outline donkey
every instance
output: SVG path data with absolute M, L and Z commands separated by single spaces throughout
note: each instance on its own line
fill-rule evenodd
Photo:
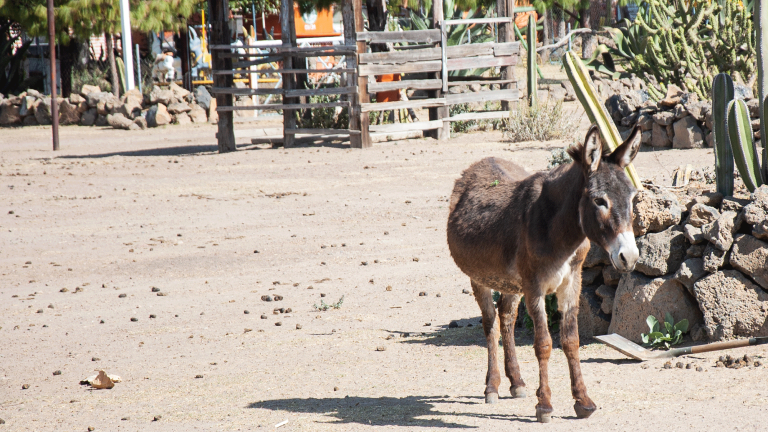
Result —
M 469 276 L 476 300 L 482 312 L 482 322 L 488 346 L 488 367 L 485 392 L 485 403 L 497 403 L 500 377 L 497 359 L 499 332 L 495 325 L 496 313 L 491 290 L 501 292 L 498 310 L 505 360 L 505 372 L 511 383 L 510 391 L 513 397 L 525 397 L 526 393 L 515 352 L 514 329 L 519 303 L 523 295 L 534 324 L 534 347 L 539 367 L 536 413 L 538 422 L 549 422 L 553 411 L 548 380 L 548 362 L 553 345 L 547 326 L 545 295 L 556 293 L 561 315 L 561 342 L 569 366 L 575 413 L 580 418 L 588 418 L 597 408 L 587 394 L 580 367 L 577 319 L 581 286 L 581 267 L 593 241 L 607 251 L 615 268 L 623 272 L 633 271 L 639 256 L 632 228 L 632 202 L 636 191 L 623 170 L 636 157 L 641 141 L 641 129 L 635 128 L 627 140 L 611 153 L 604 153 L 597 126 L 591 125 L 583 144 L 572 146 L 567 150 L 574 162 L 530 176 L 522 167 L 508 161 L 491 157 L 472 164 L 456 182 L 452 193 L 447 228 L 447 240 L 452 257 L 461 271 Z

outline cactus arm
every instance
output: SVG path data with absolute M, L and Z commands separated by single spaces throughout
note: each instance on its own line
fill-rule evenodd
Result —
M 734 180 L 733 174 L 734 168 L 734 161 L 727 129 L 726 124 L 727 107 L 734 96 L 734 88 L 732 79 L 728 74 L 722 73 L 715 76 L 712 86 L 712 122 L 714 138 L 715 170 L 716 177 L 717 191 L 725 196 L 732 196 Z
M 572 51 L 568 51 L 565 56 L 564 66 L 569 79 L 579 100 L 587 115 L 591 123 L 597 124 L 603 142 L 611 151 L 618 147 L 623 141 L 617 129 L 612 120 L 599 100 L 595 91 L 587 69 L 581 60 Z M 629 164 L 625 169 L 627 175 L 635 187 L 639 190 L 643 189 L 641 182 L 633 164 Z
M 767 140 L 766 129 L 766 111 L 765 94 L 768 89 L 768 70 L 766 70 L 768 59 L 765 52 L 765 44 L 768 43 L 765 39 L 766 35 L 762 31 L 762 23 L 768 24 L 768 7 L 763 7 L 761 0 L 755 0 L 753 8 L 754 21 L 754 26 L 756 37 L 758 80 L 758 91 L 760 122 L 760 136 L 763 146 L 763 156 L 762 154 L 763 166 L 758 174 L 762 179 L 768 181 L 768 146 L 765 144 Z
M 736 165 L 748 190 L 752 192 L 758 187 L 762 185 L 759 161 L 757 159 L 755 143 L 752 139 L 752 131 L 747 107 L 745 102 L 740 99 L 735 99 L 728 104 L 727 111 L 727 125 L 729 137 Z
M 529 48 L 527 51 L 527 79 L 528 103 L 532 106 L 537 105 L 537 83 L 536 68 L 537 64 L 536 41 L 536 23 L 532 14 L 530 14 L 527 30 L 527 40 L 529 44 Z
M 517 25 L 513 25 L 514 30 L 516 34 L 517 39 L 519 40 L 525 50 L 528 51 L 528 46 L 525 39 L 523 37 Z M 536 65 L 536 69 L 538 73 L 538 76 L 542 79 L 544 79 L 543 74 L 537 63 Z

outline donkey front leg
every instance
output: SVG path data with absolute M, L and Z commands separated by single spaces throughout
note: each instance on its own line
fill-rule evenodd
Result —
M 545 298 L 543 294 L 533 295 L 526 293 L 525 298 L 527 310 L 532 319 L 534 326 L 534 350 L 538 361 L 539 371 L 539 386 L 536 393 L 538 398 L 538 403 L 536 406 L 536 415 L 539 422 L 545 423 L 551 421 L 551 414 L 553 410 L 551 403 L 551 393 L 548 381 L 548 362 L 551 354 L 552 346 L 552 341 L 547 324 L 547 316 L 545 306 Z
M 561 343 L 568 363 L 570 374 L 572 395 L 575 400 L 574 409 L 578 418 L 586 418 L 595 412 L 596 406 L 587 394 L 586 388 L 580 368 L 578 322 L 578 303 L 580 295 L 580 281 L 576 281 L 576 284 L 572 283 L 570 287 L 558 292 L 558 307 L 562 315 L 561 328 Z
M 526 397 L 525 384 L 521 376 L 515 350 L 514 329 L 517 317 L 518 307 L 522 295 L 518 294 L 502 294 L 499 307 L 500 326 L 505 359 L 505 372 L 511 384 L 510 390 L 512 397 L 518 398 L 522 398 Z
M 499 332 L 495 326 L 496 312 L 493 301 L 491 290 L 481 286 L 474 281 L 471 283 L 476 301 L 480 307 L 482 314 L 482 322 L 487 342 L 488 356 L 488 365 L 485 394 L 486 403 L 496 403 L 498 400 L 498 389 L 500 382 L 500 374 L 498 366 L 498 350 Z

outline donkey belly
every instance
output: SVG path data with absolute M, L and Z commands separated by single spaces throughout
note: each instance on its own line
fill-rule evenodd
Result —
M 477 278 L 470 276 L 471 279 L 483 287 L 497 291 L 506 294 L 522 294 L 523 292 L 521 280 L 519 277 L 513 277 L 481 276 Z

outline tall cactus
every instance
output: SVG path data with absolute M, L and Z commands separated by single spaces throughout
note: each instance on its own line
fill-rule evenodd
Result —
M 766 136 L 766 109 L 765 99 L 768 88 L 768 77 L 766 68 L 768 60 L 764 51 L 765 47 L 764 44 L 767 38 L 762 25 L 764 23 L 768 24 L 768 7 L 762 7 L 762 0 L 755 0 L 753 6 L 754 25 L 756 36 L 757 66 L 758 78 L 759 114 L 760 118 L 760 138 L 762 142 L 763 150 L 762 160 L 763 164 L 761 176 L 763 180 L 768 182 L 768 144 L 768 136 Z
M 537 103 L 537 83 L 536 68 L 537 64 L 536 41 L 536 22 L 532 13 L 530 15 L 527 30 L 527 39 L 528 43 L 527 58 L 527 79 L 528 101 L 531 106 L 535 106 Z
M 587 69 L 583 62 L 572 51 L 568 51 L 565 56 L 564 68 L 577 96 L 591 123 L 597 124 L 602 140 L 609 149 L 613 150 L 621 144 L 622 140 L 617 128 L 601 103 L 595 90 Z M 625 169 L 627 175 L 635 187 L 639 190 L 643 189 L 640 179 L 635 169 L 633 164 L 629 164 Z
M 712 88 L 712 121 L 714 138 L 715 156 L 715 171 L 716 175 L 717 191 L 725 196 L 733 196 L 733 191 L 734 179 L 733 175 L 734 165 L 734 160 L 726 124 L 727 109 L 734 96 L 734 84 L 729 74 L 721 73 L 714 77 Z
M 735 99 L 728 104 L 727 111 L 727 125 L 729 138 L 733 151 L 733 156 L 740 173 L 743 181 L 748 190 L 752 192 L 758 187 L 762 185 L 762 178 L 760 164 L 757 158 L 756 146 L 752 138 L 752 132 L 751 123 L 746 103 L 740 99 Z

